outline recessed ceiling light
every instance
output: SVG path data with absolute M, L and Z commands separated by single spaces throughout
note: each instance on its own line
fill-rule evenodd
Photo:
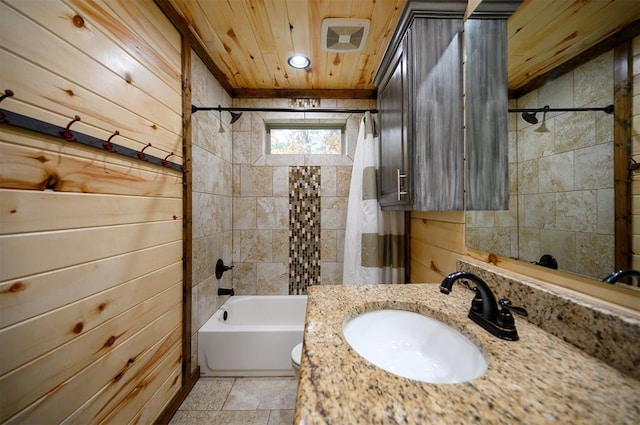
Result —
M 288 58 L 288 64 L 293 67 L 296 68 L 301 69 L 309 67 L 310 63 L 310 59 L 308 57 L 301 55 L 294 55 Z

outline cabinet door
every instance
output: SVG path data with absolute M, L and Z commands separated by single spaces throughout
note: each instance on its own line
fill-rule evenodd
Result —
M 463 210 L 463 108 L 462 63 L 462 19 L 442 19 L 418 18 L 412 23 L 410 35 L 410 55 L 413 66 L 408 70 L 412 80 L 410 97 L 412 129 L 410 133 L 413 149 L 413 175 L 414 181 L 413 206 L 415 210 L 426 211 Z
M 379 102 L 380 135 L 379 202 L 383 209 L 410 209 L 411 203 L 411 194 L 408 190 L 411 186 L 410 165 L 410 153 L 407 141 L 407 104 L 408 100 L 406 48 L 406 38 L 394 56 L 378 96 Z
M 508 210 L 508 136 L 507 49 L 507 20 L 488 20 L 470 19 L 465 22 L 466 80 L 466 210 Z

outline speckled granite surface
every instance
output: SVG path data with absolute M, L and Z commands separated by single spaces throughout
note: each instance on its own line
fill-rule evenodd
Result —
M 513 305 L 525 307 L 529 314 L 526 320 L 581 349 L 586 352 L 636 379 L 640 379 L 640 314 L 628 314 L 622 309 L 613 310 L 603 304 L 575 292 L 540 284 L 533 279 L 484 263 L 470 259 L 459 259 L 456 268 L 473 273 L 489 283 L 497 299 L 504 297 L 509 298 Z
M 489 334 L 466 317 L 473 293 L 457 283 L 449 296 L 441 294 L 436 284 L 409 285 L 315 286 L 310 289 L 294 424 L 337 424 L 344 425 L 367 424 L 536 424 L 540 423 L 636 424 L 640 415 L 640 382 L 626 375 L 528 322 L 515 317 L 520 339 L 516 342 L 503 341 Z M 423 313 L 447 323 L 475 342 L 487 356 L 488 368 L 484 374 L 470 382 L 458 384 L 431 384 L 418 382 L 390 374 L 374 366 L 353 351 L 342 335 L 343 322 L 361 312 L 380 308 L 395 308 Z

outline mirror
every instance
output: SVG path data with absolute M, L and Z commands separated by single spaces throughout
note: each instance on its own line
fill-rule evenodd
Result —
M 550 106 L 551 110 L 523 117 L 520 113 L 509 113 L 509 149 L 510 207 L 508 211 L 466 211 L 466 245 L 470 248 L 532 263 L 544 263 L 552 267 L 556 262 L 558 269 L 600 281 L 615 270 L 614 136 L 614 116 L 601 111 L 552 112 L 556 108 L 604 107 L 614 103 L 614 69 L 613 50 L 602 55 L 509 103 L 510 109 L 539 108 Z

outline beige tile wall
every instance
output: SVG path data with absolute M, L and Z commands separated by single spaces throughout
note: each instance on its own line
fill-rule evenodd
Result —
M 519 229 L 519 257 L 527 261 L 536 261 L 544 254 L 550 253 L 557 259 L 560 268 L 601 279 L 613 270 L 614 264 L 613 160 L 613 116 L 602 112 L 560 112 L 547 114 L 546 125 L 548 133 L 535 132 L 541 124 L 531 125 L 517 115 L 518 144 L 518 163 L 526 165 L 519 170 L 518 217 Z M 541 107 L 548 104 L 552 107 L 602 107 L 613 103 L 613 51 L 602 55 L 521 98 L 517 102 L 518 108 Z
M 287 294 L 289 282 L 289 166 L 312 165 L 321 166 L 321 284 L 341 283 L 342 274 L 344 234 L 348 194 L 353 156 L 361 114 L 345 114 L 245 112 L 239 121 L 234 124 L 233 141 L 233 259 L 235 266 L 233 273 L 233 285 L 237 294 Z M 347 119 L 347 155 L 340 156 L 326 155 L 264 155 L 264 119 L 283 120 L 300 119 Z M 288 108 L 288 99 L 234 99 L 234 107 Z M 375 108 L 375 101 L 322 99 L 320 108 Z
M 510 187 L 510 211 L 499 212 L 467 213 L 467 244 L 484 251 L 501 253 L 527 261 L 538 261 L 543 254 L 552 254 L 558 261 L 560 268 L 602 280 L 614 268 L 613 153 L 613 115 L 595 112 L 556 112 L 547 114 L 545 124 L 549 132 L 537 132 L 541 125 L 542 114 L 537 115 L 540 123 L 532 125 L 523 120 L 520 114 L 510 114 L 509 127 L 510 176 L 516 176 Z M 603 107 L 613 103 L 613 50 L 604 54 L 511 103 L 510 108 L 536 108 L 548 105 L 552 108 Z
M 217 297 L 218 287 L 231 287 L 232 281 L 230 273 L 225 273 L 220 281 L 215 278 L 215 263 L 219 257 L 228 265 L 232 262 L 232 130 L 228 122 L 228 114 L 222 116 L 225 133 L 218 133 L 220 123 L 217 113 L 200 111 L 192 115 L 192 189 L 193 193 L 192 218 L 193 257 L 192 284 L 192 365 L 197 367 L 197 331 L 223 302 L 225 297 Z M 231 99 L 193 51 L 192 53 L 192 103 L 199 106 L 231 106 Z
M 470 211 L 465 214 L 465 246 L 487 252 L 498 253 L 504 256 L 513 257 L 518 257 L 517 197 L 518 178 L 510 178 L 509 196 L 509 211 Z M 518 176 L 517 145 L 517 119 L 516 114 L 509 114 L 508 129 L 508 135 L 509 145 L 508 149 L 509 159 L 509 176 Z M 509 100 L 509 108 L 516 108 L 516 100 Z M 527 180 L 520 184 L 531 185 L 538 184 L 532 180 Z

